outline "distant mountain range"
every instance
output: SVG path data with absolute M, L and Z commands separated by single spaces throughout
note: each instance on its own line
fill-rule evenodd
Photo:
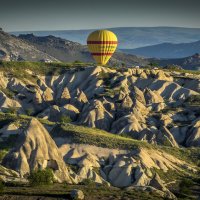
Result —
M 73 62 L 77 60 L 84 62 L 94 62 L 92 57 L 88 50 L 86 45 L 82 45 L 82 44 L 57 37 L 49 35 L 50 36 L 36 36 L 32 34 L 21 35 L 17 36 L 11 35 L 1 30 L 0 33 L 0 60 L 23 61 L 37 61 L 50 62 L 54 61 L 69 62 Z M 200 58 L 199 54 L 195 54 L 195 55 L 184 58 L 178 59 L 165 59 L 149 58 L 149 59 L 129 54 L 120 51 L 116 51 L 112 57 L 109 62 L 110 65 L 121 66 L 123 63 L 127 66 L 139 65 L 140 66 L 145 66 L 151 63 L 157 63 L 161 66 L 165 66 L 171 64 L 179 65 L 186 69 L 190 69 L 194 70 L 199 69 L 200 65 Z
M 156 45 L 149 46 L 133 49 L 121 49 L 121 51 L 126 53 L 136 55 L 148 57 L 163 58 L 181 58 L 185 57 L 190 56 L 196 53 L 200 53 L 200 40 L 195 42 L 189 43 L 184 43 L 176 44 L 168 43 L 164 43 Z
M 194 42 L 200 40 L 200 28 L 189 28 L 169 27 L 121 27 L 117 28 L 107 28 L 112 31 L 117 35 L 119 42 L 119 49 L 130 49 L 159 44 L 164 43 L 187 43 Z M 44 36 L 51 35 L 65 39 L 83 44 L 86 44 L 87 37 L 90 32 L 95 31 L 92 29 L 90 30 L 62 30 L 52 31 L 32 31 L 14 32 L 11 33 L 16 35 L 23 34 L 32 33 L 35 35 L 40 36 Z
M 165 67 L 163 66 L 170 65 L 178 65 L 182 67 L 183 69 L 192 70 L 200 70 L 200 54 L 196 53 L 198 54 L 195 54 L 191 56 L 183 58 L 175 59 L 156 59 L 153 61 L 152 59 L 152 62 L 155 62 L 159 64 L 159 65 Z

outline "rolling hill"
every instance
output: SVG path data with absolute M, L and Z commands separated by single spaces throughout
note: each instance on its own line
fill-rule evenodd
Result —
M 23 60 L 34 61 L 38 61 L 44 59 L 46 60 L 47 59 L 51 61 L 58 61 L 56 58 L 49 55 L 42 51 L 41 51 L 33 46 L 34 45 L 29 44 L 23 40 L 20 39 L 7 33 L 2 30 L 0 30 L 0 59 L 11 60 L 21 61 Z
M 63 62 L 72 62 L 78 60 L 82 62 L 94 62 L 94 61 L 86 45 L 81 45 L 81 44 L 57 37 L 49 35 L 50 36 L 36 36 L 32 34 L 27 34 L 25 35 L 19 35 L 18 37 L 38 49 L 54 57 Z M 121 52 L 115 52 L 113 56 L 110 60 L 109 64 L 113 65 L 117 65 L 121 66 L 122 62 L 128 65 L 145 65 L 149 63 L 148 59 L 143 59 L 143 58 Z
M 200 40 L 195 42 L 189 43 L 181 43 L 179 44 L 165 43 L 149 46 L 139 48 L 131 49 L 121 49 L 122 52 L 130 54 L 142 56 L 146 57 L 165 58 L 181 58 L 190 56 L 196 53 L 200 53 Z
M 191 56 L 185 57 L 187 58 L 171 59 L 163 59 L 157 60 L 159 59 L 152 60 L 154 63 L 154 61 L 159 64 L 159 65 L 164 67 L 168 65 L 176 65 L 180 66 L 185 69 L 190 70 L 200 70 L 200 54 L 196 53 L 198 54 L 195 54 Z

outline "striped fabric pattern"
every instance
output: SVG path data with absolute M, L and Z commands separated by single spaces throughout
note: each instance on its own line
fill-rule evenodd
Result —
M 89 50 L 97 63 L 97 64 L 104 65 L 107 63 L 115 51 L 117 47 L 118 41 L 116 36 L 113 32 L 106 30 L 99 30 L 94 32 L 93 32 L 88 36 L 87 43 Z

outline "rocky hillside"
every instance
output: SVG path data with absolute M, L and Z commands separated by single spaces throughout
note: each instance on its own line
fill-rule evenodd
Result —
M 29 34 L 25 35 L 20 35 L 18 36 L 19 38 L 24 40 L 35 47 L 36 48 L 52 56 L 57 58 L 59 60 L 65 62 L 71 62 L 79 60 L 79 61 L 86 62 L 94 62 L 94 61 L 91 55 L 88 50 L 87 46 L 74 42 L 57 37 L 53 36 L 47 36 L 39 37 L 32 34 Z M 109 63 L 109 64 L 116 65 L 121 65 L 123 63 L 127 65 L 145 65 L 149 63 L 149 61 L 145 59 L 132 55 L 128 54 L 130 55 L 120 52 L 115 52 Z
M 1 90 L 0 101 L 0 135 L 1 157 L 0 176 L 5 182 L 14 181 L 22 181 L 27 184 L 27 175 L 33 170 L 49 168 L 53 170 L 55 180 L 60 183 L 65 182 L 69 184 L 82 184 L 86 180 L 108 187 L 126 188 L 126 191 L 140 190 L 158 195 L 162 198 L 176 199 L 176 195 L 180 195 L 181 191 L 179 185 L 184 177 L 196 181 L 199 173 L 200 143 L 200 74 L 186 71 L 175 72 L 159 70 L 142 69 L 110 68 L 90 66 L 70 66 L 54 64 L 45 64 L 29 63 L 1 62 L 0 85 Z M 199 194 L 197 190 L 192 190 L 195 197 Z
M 93 62 L 92 58 L 89 53 L 87 47 L 75 42 L 52 36 L 50 36 L 38 37 L 32 34 L 29 34 L 25 35 L 19 35 L 19 38 L 26 41 L 27 42 L 31 45 L 36 46 L 34 47 L 48 54 L 57 58 L 58 60 L 68 62 L 72 62 L 76 60 L 79 60 L 85 62 Z
M 12 36 L 2 30 L 0 30 L 0 60 L 4 60 L 11 61 L 9 60 L 16 61 L 21 61 L 25 60 L 32 61 L 46 60 L 53 61 L 58 61 L 57 59 L 36 48 L 32 45 L 31 45 L 24 41 L 14 36 Z

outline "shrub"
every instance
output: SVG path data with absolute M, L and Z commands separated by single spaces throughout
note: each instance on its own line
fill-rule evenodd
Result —
M 0 163 L 2 161 L 5 156 L 8 152 L 5 150 L 0 150 Z
M 7 113 L 16 114 L 17 114 L 17 112 L 19 108 L 15 107 L 8 107 L 10 108 L 6 108 L 5 112 Z
M 0 87 L 0 90 L 9 98 L 13 99 L 15 95 L 16 94 L 12 91 L 6 88 Z
M 76 64 L 83 63 L 79 60 L 76 60 L 72 63 Z
M 3 158 L 7 152 L 7 150 L 11 149 L 9 148 L 13 148 L 13 147 L 16 143 L 17 137 L 18 139 L 18 134 L 14 134 L 16 135 L 11 135 L 6 139 L 4 139 L 1 143 L 0 141 L 0 146 L 1 154 L 0 152 L 1 156 L 0 156 L 2 160 Z
M 186 102 L 192 105 L 199 105 L 200 103 L 200 95 L 193 95 L 189 96 L 186 100 Z
M 89 179 L 85 179 L 80 183 L 83 185 L 89 186 L 92 187 L 96 186 L 96 184 L 93 180 Z
M 34 112 L 32 108 L 28 108 L 27 110 L 26 108 L 26 114 L 29 116 L 31 116 L 33 113 Z
M 103 71 L 102 71 L 98 74 L 98 78 L 101 79 L 105 79 L 109 78 L 109 73 L 107 73 Z
M 48 185 L 52 183 L 53 183 L 54 179 L 53 172 L 51 169 L 48 168 L 43 170 L 32 171 L 28 177 L 28 178 L 30 185 L 34 186 L 41 185 Z
M 184 70 L 180 67 L 182 66 L 172 64 L 168 64 L 170 65 L 165 65 L 167 66 L 163 67 L 164 69 L 173 70 Z
M 179 187 L 180 194 L 181 193 L 190 195 L 192 193 L 190 188 L 194 185 L 194 182 L 192 180 L 188 179 L 184 179 L 180 182 Z
M 159 64 L 154 62 L 150 62 L 152 63 L 148 64 L 152 67 L 159 67 Z
M 70 123 L 72 121 L 70 117 L 65 115 L 63 115 L 62 117 L 61 115 L 60 122 L 64 124 L 66 123 Z
M 2 193 L 4 189 L 4 185 L 1 179 L 0 180 L 0 195 Z

